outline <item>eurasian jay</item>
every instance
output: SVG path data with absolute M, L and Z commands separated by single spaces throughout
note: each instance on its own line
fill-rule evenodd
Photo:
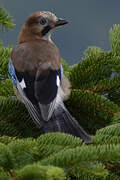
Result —
M 80 126 L 76 120 L 72 117 L 64 105 L 63 101 L 70 93 L 70 85 L 69 81 L 63 74 L 63 69 L 61 63 L 61 57 L 58 49 L 51 39 L 51 33 L 56 29 L 68 23 L 67 21 L 56 17 L 53 13 L 45 11 L 41 11 L 33 14 L 29 17 L 23 26 L 19 35 L 18 41 L 18 45 L 13 48 L 11 55 L 11 59 L 9 63 L 9 71 L 14 87 L 15 91 L 25 105 L 34 122 L 38 128 L 42 128 L 44 133 L 53 132 L 61 132 L 71 134 L 75 136 L 79 137 L 86 143 L 90 143 L 92 142 L 91 138 Z

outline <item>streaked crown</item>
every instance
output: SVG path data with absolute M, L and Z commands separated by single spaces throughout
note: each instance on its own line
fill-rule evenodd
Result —
M 42 38 L 48 35 L 49 33 L 50 35 L 52 31 L 58 27 L 64 25 L 68 23 L 67 21 L 60 18 L 56 18 L 58 17 L 54 14 L 48 11 L 41 11 L 34 13 L 32 15 L 31 14 L 25 23 L 23 27 L 19 36 L 19 43 L 23 37 L 22 37 L 23 35 L 25 40 L 25 36 L 29 36 L 29 38 L 27 39 L 33 38 L 34 35 L 34 38 L 38 38 L 36 39 Z

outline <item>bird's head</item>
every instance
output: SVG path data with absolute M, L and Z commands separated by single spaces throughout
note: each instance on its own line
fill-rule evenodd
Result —
M 19 42 L 23 42 L 27 41 L 24 39 L 28 39 L 29 40 L 30 38 L 37 39 L 42 39 L 40 38 L 44 39 L 49 40 L 50 37 L 52 32 L 57 28 L 62 26 L 68 23 L 67 21 L 60 18 L 57 18 L 56 15 L 50 12 L 46 11 L 39 11 L 41 12 L 37 12 L 33 14 L 28 18 L 23 27 L 20 33 L 19 38 Z

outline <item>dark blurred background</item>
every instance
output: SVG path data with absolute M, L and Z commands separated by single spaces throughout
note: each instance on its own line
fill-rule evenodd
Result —
M 14 19 L 14 23 L 16 24 L 16 28 L 6 33 L 0 35 L 0 39 L 2 39 L 5 45 L 15 45 L 17 42 L 17 37 L 22 25 L 30 14 L 36 11 L 43 10 L 50 11 L 54 13 L 59 17 L 67 19 L 70 23 L 62 28 L 55 32 L 52 38 L 59 48 L 62 56 L 70 65 L 76 63 L 81 60 L 84 56 L 83 54 L 85 49 L 89 46 L 98 46 L 105 50 L 110 49 L 109 38 L 109 30 L 113 24 L 120 24 L 120 0 L 114 0 L 116 1 L 110 0 L 79 0 L 75 1 L 71 0 L 41 0 L 0 0 L 0 6 L 2 6 L 8 10 L 10 14 Z

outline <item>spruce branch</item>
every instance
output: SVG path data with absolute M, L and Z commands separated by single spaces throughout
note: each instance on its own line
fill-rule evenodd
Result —
M 114 76 L 116 77 L 112 77 L 111 79 L 108 78 L 98 81 L 96 85 L 90 86 L 89 85 L 88 90 L 92 91 L 93 92 L 102 94 L 107 93 L 108 93 L 119 88 L 120 86 L 120 76 Z
M 90 167 L 89 162 L 91 165 L 92 161 L 94 166 L 94 162 L 101 162 L 104 164 L 106 164 L 110 162 L 114 163 L 118 163 L 120 164 L 119 158 L 120 156 L 119 152 L 120 144 L 116 145 L 110 144 L 108 145 L 100 145 L 96 147 L 97 146 L 86 146 L 78 147 L 71 149 L 64 150 L 59 152 L 55 154 L 50 156 L 51 157 L 46 158 L 39 162 L 43 165 L 47 165 L 46 164 L 62 167 L 63 167 L 67 170 L 71 169 L 72 166 L 74 170 L 75 169 L 81 167 L 82 163 L 88 163 L 88 166 L 86 165 L 85 167 L 87 173 L 87 168 Z M 74 172 L 73 170 L 73 174 L 74 176 Z M 96 175 L 97 177 L 97 174 Z
M 81 90 L 72 90 L 70 98 L 66 103 L 67 106 L 73 114 L 83 127 L 93 133 L 95 130 L 100 128 L 103 127 L 111 122 L 113 117 L 115 114 L 115 113 L 119 112 L 119 106 L 110 101 L 106 98 L 102 98 L 101 96 L 96 93 L 92 92 L 88 90 L 85 91 Z
M 120 124 L 118 123 L 115 124 L 107 126 L 106 127 L 101 129 L 96 132 L 97 135 L 102 135 L 100 134 L 105 135 L 114 136 L 118 136 L 119 138 L 120 134 L 120 130 L 119 132 L 120 126 Z
M 11 47 L 0 47 L 0 80 L 4 80 L 4 79 L 8 78 L 8 64 L 10 57 L 10 56 L 12 49 Z
M 9 14 L 3 7 L 0 7 L 0 24 L 3 29 L 3 30 L 7 30 L 12 28 L 16 25 L 14 23 L 13 25 L 13 20 L 11 16 Z
M 16 172 L 16 178 L 20 180 L 28 179 L 31 180 L 29 179 L 36 180 L 41 180 L 39 179 L 43 180 L 41 179 L 48 180 L 66 180 L 66 175 L 63 169 L 58 167 L 50 166 L 43 166 L 39 164 L 34 164 L 32 165 L 28 165 L 21 169 L 17 171 Z
M 97 59 L 95 58 L 100 56 L 99 55 L 104 51 L 100 48 L 95 46 L 90 46 L 85 50 L 84 54 L 86 59 L 87 58 L 91 58 L 92 60 L 92 58 Z
M 0 120 L 0 136 L 5 135 L 7 135 L 11 137 L 21 137 L 22 136 L 22 132 L 21 132 L 17 129 L 13 123 L 8 122 L 4 120 Z
M 22 119 L 24 120 L 29 118 L 27 111 L 24 105 L 14 97 L 9 97 L 9 98 L 1 96 L 0 99 L 0 119 L 6 119 L 4 120 L 8 119 L 9 121 L 13 120 L 11 121 L 17 120 L 15 121 Z
M 1 143 L 0 144 L 0 167 L 2 167 L 6 170 L 10 170 L 10 169 L 14 168 L 14 160 L 15 162 L 14 156 L 10 149 L 5 145 Z
M 27 110 L 24 105 L 24 104 L 19 101 L 14 97 L 8 97 L 0 96 L 0 118 L 1 134 L 2 132 L 4 136 L 6 132 L 7 135 L 22 137 L 20 136 L 25 137 L 31 136 L 35 137 L 40 135 L 41 134 L 41 130 L 36 128 L 36 127 L 32 120 L 31 119 L 30 115 L 29 115 Z M 4 125 L 3 127 L 3 123 L 4 121 Z M 8 123 L 8 127 L 7 125 Z
M 107 169 L 105 169 L 105 166 L 101 163 L 96 162 L 92 163 L 94 162 L 88 163 L 90 162 L 83 162 L 85 163 L 81 163 L 78 165 L 77 163 L 76 167 L 74 166 L 70 168 L 69 167 L 68 174 L 69 174 L 77 178 L 78 179 L 88 179 L 92 180 L 105 179 L 108 177 L 109 173 Z
M 119 55 L 120 53 L 120 25 L 118 24 L 117 26 L 116 24 L 114 25 L 113 26 L 110 30 L 109 32 L 109 36 L 111 47 L 114 52 L 115 53 Z
M 4 137 L 3 133 L 0 137 L 0 143 L 7 144 L 11 142 L 16 140 L 18 138 L 14 137 L 13 137 L 5 135 Z
M 119 112 L 117 113 L 116 113 L 112 119 L 111 124 L 119 124 L 120 122 L 120 112 Z
M 7 96 L 5 97 L 9 96 L 7 97 L 11 96 L 14 96 L 13 85 L 11 80 L 9 79 L 5 79 L 7 80 L 0 81 L 0 96 Z
M 103 53 L 105 52 L 100 52 L 95 58 L 94 56 L 92 57 L 90 56 L 84 59 L 76 65 L 74 66 L 70 69 L 70 73 L 69 77 L 72 85 L 72 88 L 77 89 L 88 89 L 90 85 L 90 87 L 97 84 L 97 82 L 106 78 L 111 78 L 111 75 L 116 72 L 117 66 L 120 66 L 120 57 L 118 58 L 114 57 L 114 53 L 113 52 L 109 52 Z
M 120 142 L 120 137 L 119 136 L 115 136 L 114 134 L 114 136 L 110 134 L 104 134 L 100 133 L 102 134 L 97 134 L 97 135 L 93 137 L 93 140 L 94 144 L 98 145 L 105 144 L 119 144 Z
M 10 180 L 11 177 L 8 172 L 6 172 L 1 166 L 0 168 L 0 179 L 3 180 Z
M 45 144 L 49 145 L 54 144 L 52 145 L 66 146 L 72 148 L 77 146 L 81 146 L 83 144 L 81 139 L 68 134 L 56 132 L 57 133 L 48 133 L 44 135 L 41 135 L 41 136 L 37 138 L 37 142 L 40 144 Z
M 115 89 L 113 87 L 113 90 L 112 88 L 110 92 L 106 94 L 106 97 L 111 101 L 112 101 L 119 106 L 120 106 L 120 97 L 119 99 L 120 95 L 120 87 L 119 87 Z M 119 84 L 119 83 L 118 82 L 118 84 Z

